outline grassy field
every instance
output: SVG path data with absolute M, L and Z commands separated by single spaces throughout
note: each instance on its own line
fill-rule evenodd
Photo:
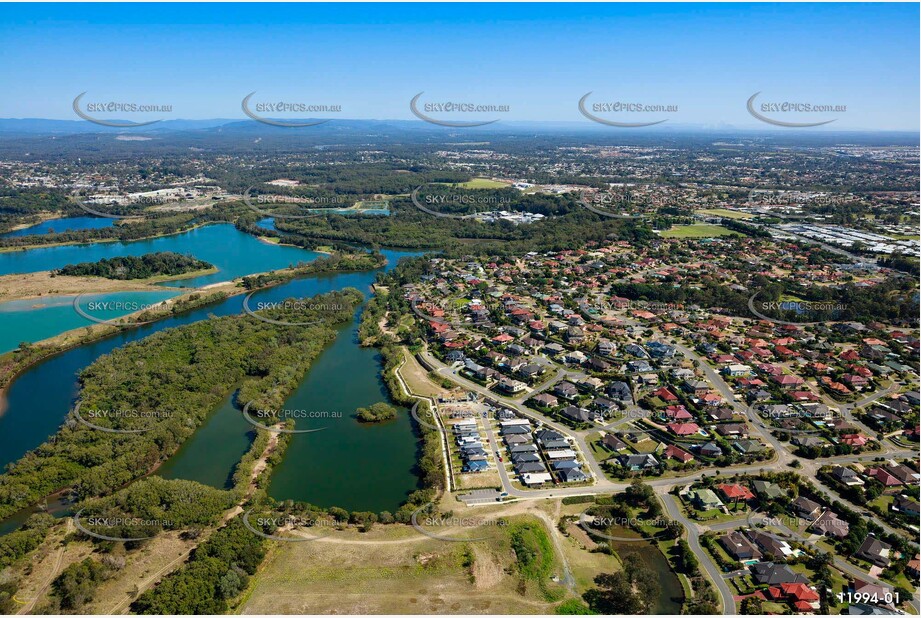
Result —
M 255 577 L 249 593 L 238 611 L 244 614 L 366 614 L 553 613 L 554 603 L 548 601 L 539 587 L 524 579 L 517 571 L 515 555 L 511 547 L 510 532 L 518 522 L 542 525 L 536 518 L 516 516 L 509 527 L 487 526 L 477 529 L 477 536 L 488 537 L 485 541 L 471 543 L 439 541 L 419 534 L 408 526 L 377 527 L 368 533 L 343 532 L 322 541 L 278 544 Z M 547 586 L 563 589 L 549 580 Z M 556 559 L 550 555 L 554 568 Z
M 468 189 L 485 189 L 506 188 L 510 186 L 509 184 L 484 178 L 476 178 L 463 183 L 459 183 L 457 187 Z
M 754 218 L 752 214 L 720 208 L 714 208 L 712 209 L 703 209 L 695 211 L 695 214 L 703 215 L 716 216 L 733 219 L 749 219 Z
M 660 235 L 667 238 L 707 238 L 734 235 L 738 234 L 720 225 L 704 224 L 692 224 L 688 225 L 674 226 L 670 229 L 661 232 Z
M 437 397 L 445 395 L 448 391 L 432 383 L 428 378 L 428 372 L 422 367 L 419 364 L 415 357 L 404 348 L 403 351 L 405 362 L 399 370 L 400 374 L 406 382 L 413 394 L 429 397 Z

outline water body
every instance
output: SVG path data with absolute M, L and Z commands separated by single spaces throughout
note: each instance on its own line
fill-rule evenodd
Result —
M 32 272 L 59 268 L 67 264 L 96 261 L 107 257 L 137 255 L 158 251 L 168 251 L 192 255 L 216 265 L 218 272 L 198 277 L 161 283 L 162 287 L 172 289 L 202 286 L 251 274 L 284 268 L 297 263 L 312 261 L 322 254 L 295 247 L 275 245 L 261 241 L 237 230 L 231 224 L 213 224 L 182 233 L 150 240 L 127 243 L 102 243 L 42 248 L 0 253 L 0 274 Z M 15 349 L 22 342 L 36 342 L 72 329 L 91 325 L 93 322 L 79 315 L 72 307 L 73 297 L 54 296 L 0 304 L 0 317 L 4 321 L 0 333 L 0 353 Z M 150 305 L 178 295 L 178 291 L 158 292 L 119 292 L 84 296 L 80 304 L 88 313 L 101 319 L 110 319 L 133 313 L 133 309 L 87 310 L 90 302 L 117 302 L 141 305 Z
M 26 523 L 29 517 L 36 513 L 44 511 L 56 518 L 61 518 L 72 514 L 72 503 L 64 496 L 59 496 L 54 498 L 49 498 L 48 501 L 40 506 L 30 506 L 15 513 L 3 520 L 0 520 L 0 536 L 7 534 L 14 531 Z
M 101 355 L 166 328 L 188 324 L 213 316 L 241 314 L 243 296 L 235 296 L 222 302 L 121 332 L 111 337 L 70 350 L 35 365 L 16 379 L 10 386 L 0 419 L 0 468 L 17 459 L 55 433 L 72 407 L 78 393 L 77 374 Z M 414 474 L 416 439 L 410 429 L 408 418 L 381 426 L 364 427 L 351 420 L 336 431 L 352 430 L 370 434 L 364 443 L 375 451 L 361 458 L 341 451 L 338 457 L 322 456 L 330 453 L 333 445 L 317 452 L 313 441 L 294 440 L 289 448 L 283 468 L 290 466 L 287 461 L 306 462 L 305 478 L 329 478 L 328 484 L 321 486 L 300 482 L 301 498 L 323 506 L 335 505 L 340 496 L 337 492 L 351 487 L 353 477 L 368 476 L 368 468 L 360 468 L 370 460 L 385 461 L 393 471 L 375 479 L 375 494 L 362 494 L 369 484 L 361 480 L 350 507 L 371 510 L 395 507 L 416 485 L 417 480 Z M 320 384 L 312 404 L 324 409 L 343 407 L 352 413 L 355 407 L 384 399 L 373 350 L 358 350 L 352 323 L 316 362 L 304 382 L 315 379 L 313 375 L 337 373 L 340 382 Z M 238 442 L 227 438 L 227 432 L 234 433 L 233 426 L 224 424 L 240 421 L 235 410 L 221 406 L 202 427 L 201 448 L 185 449 L 183 457 L 195 456 L 188 462 L 177 455 L 163 473 L 222 486 L 238 460 L 247 429 L 239 425 Z M 256 293 L 254 301 L 279 301 L 291 297 L 309 296 L 346 287 L 356 287 L 367 294 L 375 276 L 374 272 L 325 275 L 297 280 Z M 272 491 L 282 495 L 294 491 L 295 482 L 279 481 Z M 390 270 L 400 257 L 415 254 L 385 251 Z M 357 393 L 353 399 L 343 400 L 331 394 L 342 390 L 353 390 Z M 214 461 L 211 471 L 196 461 Z M 300 463 L 284 474 L 291 476 Z M 301 397 L 302 387 L 291 398 Z M 300 454 L 305 448 L 311 455 Z M 382 438 L 376 440 L 376 429 Z
M 85 217 L 74 217 L 53 219 L 28 227 L 2 234 L 0 237 L 19 237 L 32 235 L 36 235 L 93 229 L 98 229 L 110 227 L 115 223 L 115 219 L 100 217 L 87 216 Z
M 193 480 L 218 488 L 232 488 L 232 478 L 235 467 L 252 443 L 254 428 L 233 405 L 233 393 L 222 402 L 191 438 L 185 442 L 178 452 L 157 470 L 158 475 L 168 479 L 180 479 Z
M 356 409 L 389 399 L 380 374 L 382 363 L 375 349 L 361 348 L 358 343 L 359 310 L 352 322 L 341 327 L 336 339 L 313 364 L 302 382 L 284 404 L 287 409 L 330 412 L 330 418 L 299 421 L 297 428 L 325 428 L 315 433 L 293 435 L 283 462 L 273 471 L 269 494 L 278 500 L 293 499 L 325 507 L 338 506 L 349 510 L 394 511 L 419 484 L 415 473 L 417 444 L 408 410 L 399 408 L 398 419 L 379 424 L 360 424 L 354 417 Z M 224 488 L 255 430 L 228 401 L 216 412 L 184 447 L 157 472 L 168 478 L 184 478 Z M 377 271 L 361 273 L 331 274 L 294 281 L 286 285 L 283 294 L 276 288 L 257 293 L 251 302 L 280 300 L 292 296 L 310 296 L 354 286 L 368 296 Z M 391 269 L 400 257 L 416 254 L 384 251 L 388 259 L 386 270 Z
M 70 264 L 95 261 L 118 256 L 138 256 L 148 253 L 168 251 L 191 255 L 214 265 L 219 272 L 198 277 L 164 283 L 170 287 L 197 287 L 228 280 L 255 273 L 280 269 L 316 259 L 320 254 L 295 247 L 270 244 L 239 231 L 231 224 L 222 223 L 203 226 L 185 232 L 151 239 L 128 242 L 98 243 L 50 247 L 0 253 L 0 275 L 51 270 Z
M 658 580 L 659 593 L 651 610 L 651 614 L 658 615 L 675 615 L 680 614 L 684 596 L 683 588 L 678 577 L 672 570 L 667 559 L 657 546 L 649 542 L 640 542 L 605 540 L 608 544 L 618 555 L 623 560 L 632 555 L 637 556 L 643 564 L 657 576 Z M 612 536 L 633 537 L 640 538 L 639 534 L 628 528 L 618 527 L 616 532 L 612 532 Z
M 74 296 L 53 296 L 34 299 L 12 301 L 0 304 L 0 318 L 4 327 L 0 330 L 0 353 L 15 349 L 23 342 L 33 343 L 73 329 L 90 326 L 96 323 L 77 313 L 73 306 Z M 88 310 L 92 303 L 108 303 L 113 302 L 126 303 L 130 306 L 150 306 L 181 294 L 181 291 L 139 291 L 104 294 L 89 294 L 82 297 L 79 304 L 89 314 L 100 319 L 114 319 L 134 312 L 129 308 L 120 309 L 114 307 L 110 309 Z
M 419 487 L 415 472 L 417 444 L 404 438 L 413 432 L 408 409 L 398 407 L 397 418 L 383 423 L 362 424 L 355 419 L 355 410 L 382 401 L 390 401 L 380 376 L 381 360 L 374 349 L 361 349 L 357 344 L 357 323 L 345 329 L 286 402 L 285 409 L 335 412 L 337 418 L 298 420 L 298 428 L 323 429 L 313 433 L 293 435 L 285 458 L 272 473 L 269 495 L 278 500 L 292 499 L 326 507 L 337 506 L 350 510 L 395 511 L 411 491 Z
M 274 231 L 276 230 L 275 223 L 275 219 L 271 217 L 260 220 L 257 222 L 257 226 L 265 229 Z

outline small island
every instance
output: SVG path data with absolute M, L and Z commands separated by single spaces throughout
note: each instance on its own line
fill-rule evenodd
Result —
M 52 276 L 91 276 L 119 280 L 148 279 L 154 277 L 174 277 L 200 271 L 214 269 L 214 265 L 188 255 L 171 252 L 157 252 L 143 255 L 108 258 L 97 261 L 68 265 L 52 272 Z
M 396 418 L 397 410 L 392 406 L 384 402 L 379 402 L 372 405 L 368 408 L 357 408 L 357 415 L 358 421 L 364 423 L 374 423 L 389 420 Z

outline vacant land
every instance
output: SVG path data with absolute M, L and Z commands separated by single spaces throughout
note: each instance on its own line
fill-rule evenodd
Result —
M 246 614 L 341 614 L 345 613 L 372 614 L 553 613 L 555 603 L 547 601 L 539 586 L 524 580 L 515 568 L 516 560 L 507 531 L 512 527 L 486 526 L 477 529 L 476 536 L 485 536 L 487 540 L 470 543 L 441 541 L 424 536 L 407 526 L 380 526 L 365 534 L 353 531 L 337 532 L 318 541 L 297 543 L 278 543 L 255 578 L 250 592 L 238 612 Z M 513 522 L 527 521 L 542 525 L 533 517 L 514 517 Z M 547 581 L 547 586 L 563 590 L 557 584 Z
M 74 295 L 82 293 L 100 293 L 130 291 L 163 291 L 163 287 L 155 286 L 145 280 L 116 280 L 99 277 L 59 276 L 52 276 L 50 271 L 35 272 L 0 276 L 0 302 L 60 295 Z
M 459 183 L 457 186 L 461 188 L 472 189 L 487 189 L 506 188 L 510 186 L 508 183 L 501 182 L 484 178 L 476 178 L 463 183 Z
M 419 395 L 425 397 L 439 397 L 447 395 L 449 391 L 434 384 L 428 377 L 428 373 L 424 368 L 420 366 L 414 355 L 410 353 L 404 348 L 402 348 L 405 360 L 404 364 L 397 370 L 401 375 L 413 394 Z
M 754 217 L 751 214 L 722 208 L 715 208 L 713 209 L 703 209 L 695 211 L 695 214 L 714 216 L 718 216 L 733 219 L 750 219 Z
M 706 238 L 733 235 L 739 234 L 719 225 L 705 224 L 693 224 L 689 225 L 674 226 L 670 229 L 661 232 L 661 236 L 668 238 Z

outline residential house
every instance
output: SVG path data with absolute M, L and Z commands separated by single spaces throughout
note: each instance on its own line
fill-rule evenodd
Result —
M 828 509 L 819 516 L 811 525 L 810 529 L 825 536 L 835 537 L 841 539 L 847 536 L 849 529 L 849 524 L 845 521 L 839 518 L 832 510 Z
M 757 530 L 748 530 L 747 535 L 761 550 L 765 555 L 770 557 L 774 560 L 780 561 L 784 561 L 795 553 L 793 549 L 787 541 L 775 535 Z
M 689 491 L 687 495 L 689 500 L 699 509 L 704 510 L 710 510 L 723 507 L 723 504 L 712 490 L 704 488 Z
M 794 583 L 782 583 L 776 586 L 770 586 L 765 595 L 765 597 L 775 602 L 784 602 L 789 604 L 796 613 L 807 613 L 811 614 L 817 612 L 820 607 L 820 595 L 812 588 L 803 582 L 796 582 Z
M 700 447 L 699 452 L 701 456 L 707 457 L 714 458 L 722 456 L 723 452 L 721 447 L 714 442 L 709 442 Z
M 892 547 L 887 543 L 870 535 L 863 543 L 854 554 L 859 558 L 881 567 L 888 567 L 890 563 Z
M 667 429 L 676 436 L 689 436 L 697 434 L 700 430 L 699 426 L 694 423 L 671 423 L 666 425 Z
M 921 513 L 919 510 L 919 503 L 912 500 L 907 495 L 897 495 L 894 499 L 890 506 L 892 510 L 903 514 L 917 521 Z
M 545 466 L 539 462 L 523 462 L 515 465 L 515 470 L 516 474 L 521 475 L 529 473 L 537 473 L 546 472 Z
M 607 449 L 615 453 L 627 449 L 627 445 L 614 434 L 608 433 L 602 439 L 602 445 Z
M 725 501 L 734 502 L 741 502 L 751 500 L 755 498 L 755 496 L 748 488 L 743 485 L 737 484 L 721 484 L 716 487 L 718 492 Z
M 861 486 L 865 484 L 863 480 L 859 477 L 855 471 L 847 467 L 841 466 L 837 466 L 831 471 L 831 476 L 837 481 L 849 486 Z
M 674 445 L 669 445 L 664 452 L 664 457 L 674 459 L 682 463 L 686 463 L 693 461 L 694 457 L 689 453 Z
M 761 562 L 751 566 L 750 570 L 752 577 L 757 584 L 778 585 L 784 583 L 808 583 L 808 579 L 804 576 L 795 572 L 787 564 L 779 564 L 771 562 Z
M 799 496 L 791 503 L 794 513 L 811 521 L 815 519 L 821 512 L 821 505 L 803 496 Z
M 570 405 L 562 409 L 561 415 L 568 419 L 576 422 L 585 423 L 591 422 L 593 415 L 588 409 Z
M 759 560 L 762 558 L 762 554 L 758 548 L 740 531 L 733 531 L 719 538 L 720 543 L 731 557 L 738 561 Z
M 773 500 L 782 497 L 784 494 L 783 490 L 777 485 L 768 481 L 760 480 L 761 479 L 752 481 L 752 487 L 759 498 Z
M 588 478 L 584 472 L 578 468 L 570 468 L 559 471 L 559 476 L 562 481 L 567 483 L 584 482 L 588 480 Z
M 609 384 L 606 390 L 606 394 L 613 399 L 630 403 L 633 401 L 632 392 L 628 384 L 621 381 L 616 381 Z
M 659 461 L 652 455 L 647 453 L 645 454 L 637 454 L 623 455 L 618 458 L 619 463 L 624 467 L 631 471 L 640 471 L 653 468 L 659 466 Z
M 547 393 L 541 393 L 530 399 L 538 405 L 545 408 L 555 408 L 558 404 L 558 399 L 554 396 Z
M 559 383 L 554 387 L 553 392 L 557 395 L 565 399 L 572 400 L 578 396 L 578 389 L 574 384 L 565 381 Z

